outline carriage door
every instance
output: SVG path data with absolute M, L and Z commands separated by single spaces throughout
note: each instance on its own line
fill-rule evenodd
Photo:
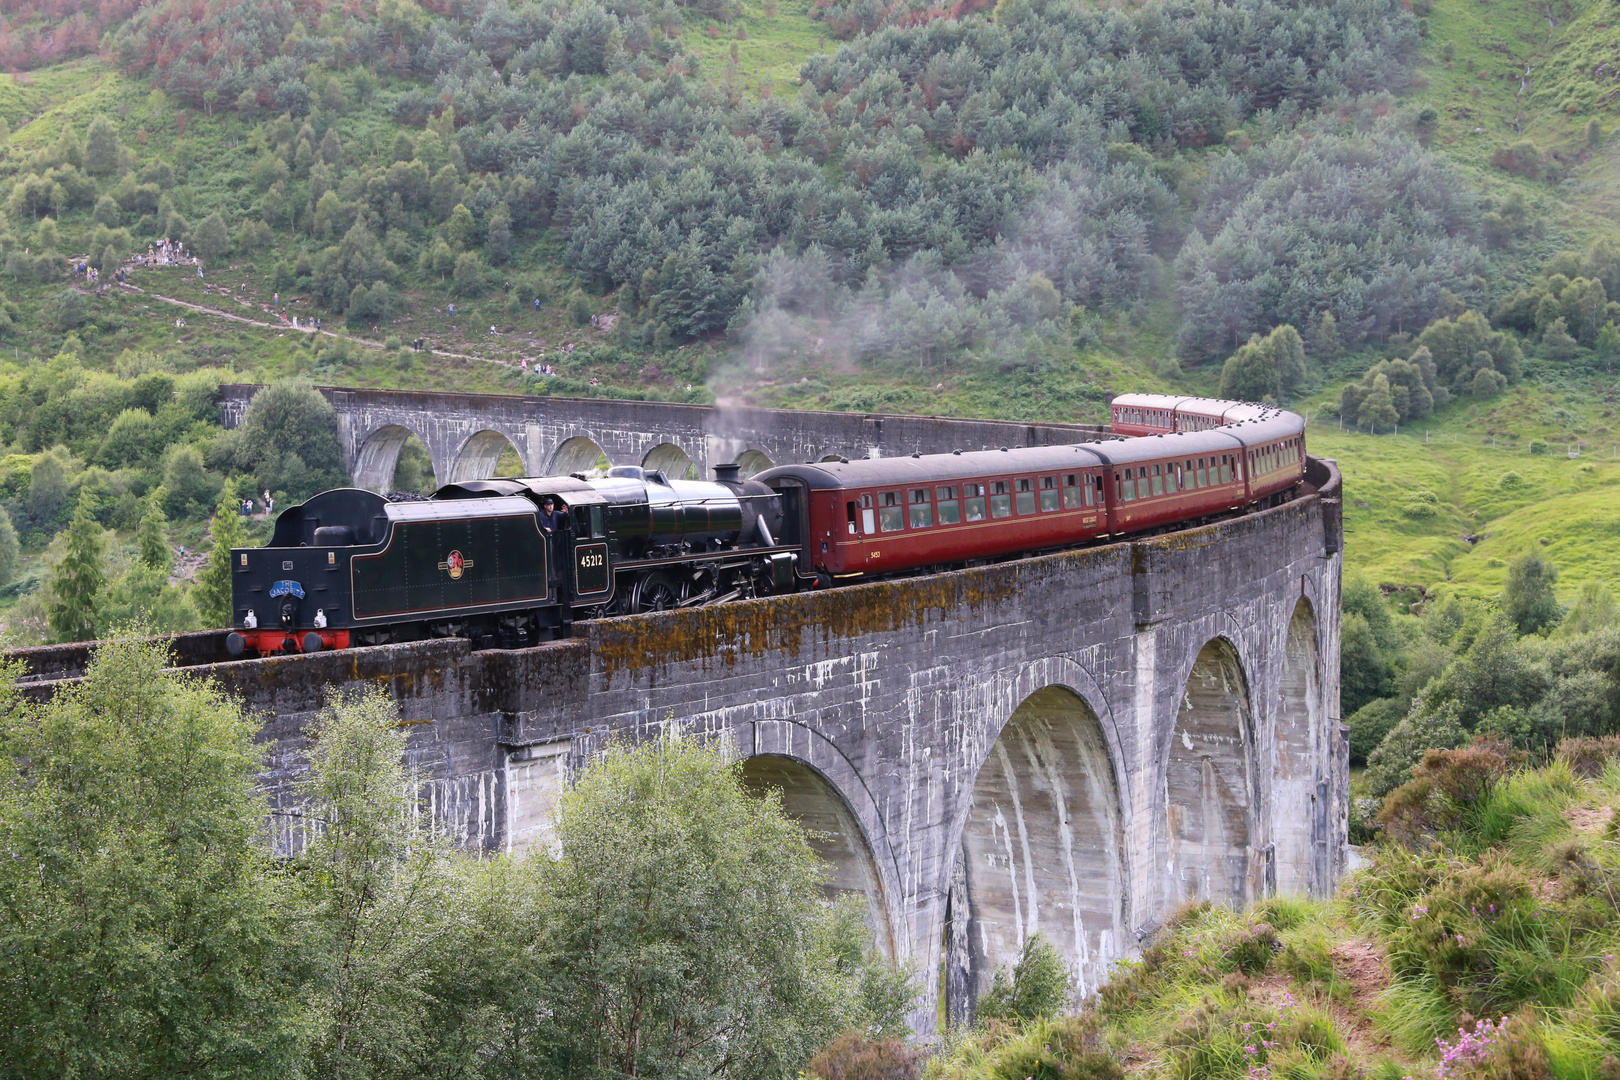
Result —
M 876 512 L 872 494 L 865 494 L 846 501 L 846 541 L 850 555 L 844 562 L 846 567 L 859 568 L 866 563 L 866 543 L 872 539 L 876 532 Z

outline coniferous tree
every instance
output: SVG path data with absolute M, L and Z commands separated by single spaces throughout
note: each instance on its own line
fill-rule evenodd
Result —
M 140 521 L 137 534 L 138 556 L 140 563 L 152 569 L 168 573 L 172 568 L 173 560 L 167 537 L 167 519 L 163 512 L 160 499 L 153 498 L 147 511 Z
M 210 536 L 213 546 L 196 587 L 196 603 L 204 624 L 210 627 L 229 627 L 233 622 L 231 548 L 245 546 L 246 537 L 240 516 L 240 495 L 236 482 L 225 483 L 210 526 Z
M 1338 358 L 1344 348 L 1337 320 L 1331 310 L 1327 310 L 1322 313 L 1313 336 L 1313 352 L 1318 360 L 1328 362 Z
M 1545 329 L 1542 339 L 1542 348 L 1547 355 L 1555 359 L 1567 359 L 1574 355 L 1578 344 L 1575 339 L 1568 331 L 1565 319 L 1561 316 L 1552 321 Z
M 87 487 L 81 492 L 76 511 L 66 535 L 66 551 L 51 580 L 51 588 L 54 599 L 47 612 L 53 637 L 59 642 L 92 640 L 96 636 L 98 608 L 106 582 L 103 564 L 105 546 L 102 528 L 94 516 L 94 496 Z

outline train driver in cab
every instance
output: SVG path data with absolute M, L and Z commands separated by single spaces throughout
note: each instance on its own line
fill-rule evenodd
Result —
M 564 512 L 557 511 L 554 499 L 550 496 L 546 496 L 543 500 L 539 516 L 539 525 L 548 540 L 556 540 L 563 525 Z
M 559 598 L 565 600 L 568 582 L 567 576 L 563 571 L 565 549 L 563 541 L 563 534 L 569 523 L 568 511 L 558 509 L 555 499 L 549 495 L 544 497 L 537 517 L 540 528 L 547 542 L 550 584 L 558 590 Z

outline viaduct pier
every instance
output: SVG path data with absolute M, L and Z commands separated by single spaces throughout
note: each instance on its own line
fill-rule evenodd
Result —
M 174 642 L 176 662 L 222 686 L 262 720 L 266 789 L 275 807 L 291 807 L 305 763 L 305 727 L 334 691 L 380 685 L 398 702 L 431 809 L 467 846 L 508 853 L 546 849 L 553 805 L 567 778 L 609 739 L 702 738 L 729 746 L 749 782 L 781 788 L 787 810 L 818 835 L 814 845 L 830 867 L 829 891 L 862 896 L 882 948 L 923 974 L 914 1027 L 932 1032 L 939 1012 L 965 1019 L 997 965 L 1011 962 L 1037 930 L 1057 945 L 1090 992 L 1179 905 L 1194 898 L 1235 905 L 1270 894 L 1328 894 L 1346 863 L 1347 745 L 1339 716 L 1340 478 L 1332 462 L 1310 459 L 1302 494 L 1283 505 L 1185 530 L 929 576 L 576 624 L 574 638 L 519 650 L 475 650 L 456 639 L 227 662 L 220 633 L 185 635 Z M 91 645 L 23 649 L 29 696 L 44 697 L 82 674 Z M 777 423 L 778 461 L 837 451 L 913 449 L 887 440 L 833 444 L 839 426 L 867 420 L 827 415 L 824 434 Z M 972 444 L 972 428 L 916 419 L 919 449 Z M 693 464 L 737 449 L 692 439 Z M 593 444 L 630 454 L 656 437 L 620 447 L 597 426 Z M 1080 438 L 1056 426 L 1031 433 L 1054 442 Z

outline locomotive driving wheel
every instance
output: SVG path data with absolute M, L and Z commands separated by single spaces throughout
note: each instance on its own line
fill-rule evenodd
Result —
M 632 603 L 632 613 L 640 613 L 669 610 L 677 607 L 681 603 L 683 588 L 665 574 L 655 573 L 639 581 L 636 586 Z

